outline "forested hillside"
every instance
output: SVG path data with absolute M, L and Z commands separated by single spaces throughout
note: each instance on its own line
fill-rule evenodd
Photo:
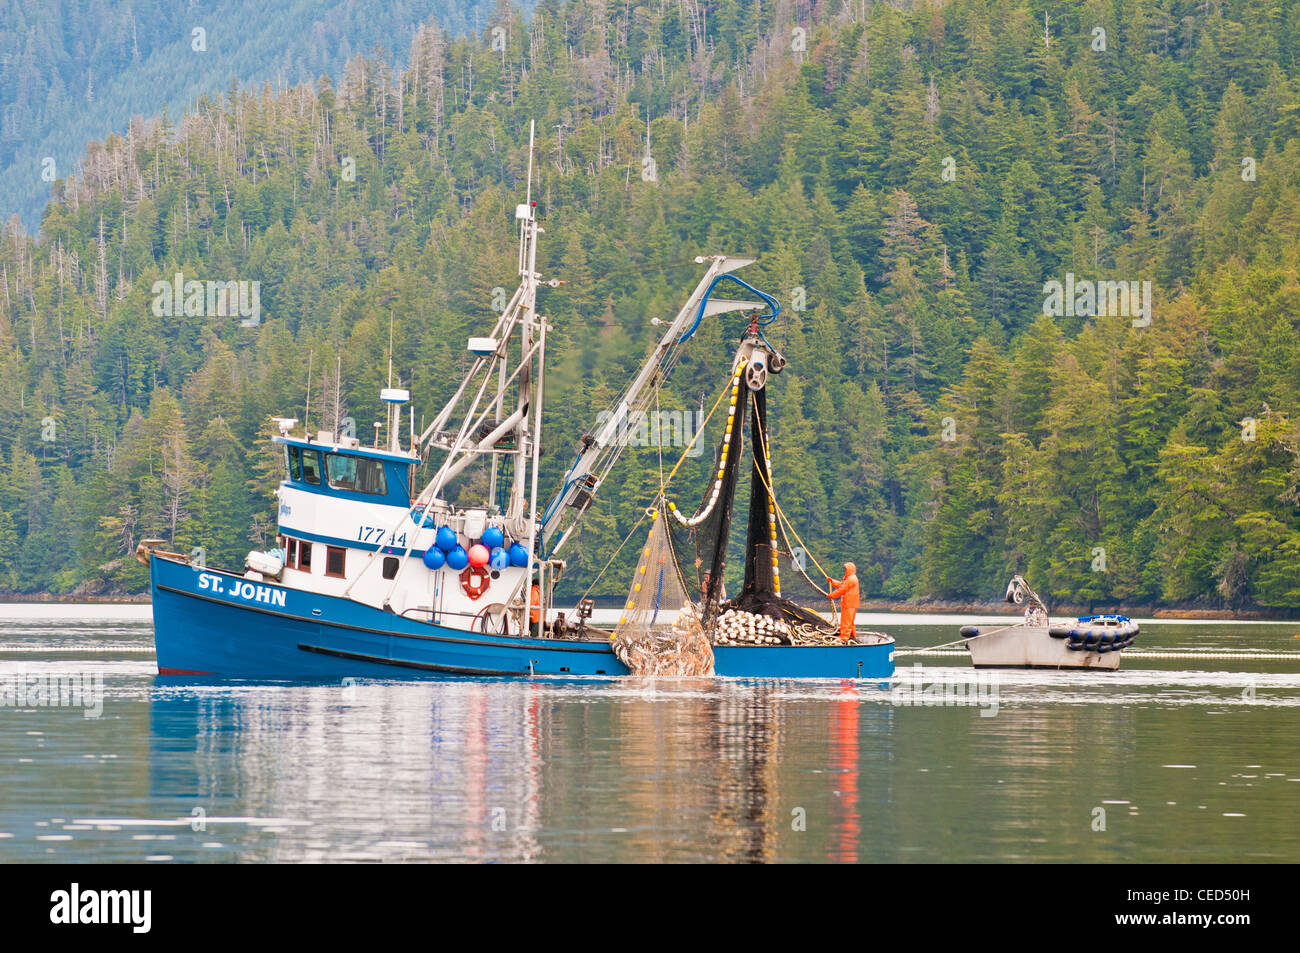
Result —
M 495 8 L 492 0 L 317 0 L 308 4 L 291 0 L 218 0 L 201 4 L 145 0 L 100 0 L 77 4 L 37 0 L 3 0 L 0 13 L 0 220 L 17 213 L 30 230 L 36 230 L 53 181 L 74 172 L 88 142 L 125 129 L 130 117 L 159 115 L 166 105 L 175 116 L 202 95 L 229 88 L 233 80 L 245 85 L 268 83 L 280 88 L 334 74 L 354 55 L 367 54 L 389 60 L 403 56 L 415 26 L 432 15 L 453 35 L 479 31 Z
M 1300 77 L 1300 3 L 1134 0 L 1050 6 L 1023 0 L 808 5 L 766 0 L 651 0 L 643 5 L 545 0 L 531 17 L 500 7 L 477 36 L 457 39 L 431 23 L 414 38 L 406 70 L 355 58 L 342 75 L 282 91 L 217 89 L 194 112 L 134 125 L 89 148 L 81 174 L 58 181 L 37 242 L 11 221 L 0 254 L 0 585 L 19 592 L 139 591 L 146 571 L 127 555 L 143 535 L 206 548 L 209 563 L 233 565 L 274 530 L 267 414 L 303 415 L 311 369 L 312 421 L 332 420 L 335 391 L 362 435 L 379 413 L 392 318 L 395 366 L 429 420 L 466 364 L 465 339 L 492 318 L 493 288 L 514 284 L 514 206 L 524 185 L 528 122 L 537 119 L 543 272 L 566 280 L 539 305 L 557 328 L 548 365 L 547 476 L 556 484 L 578 437 L 610 401 L 699 276 L 698 253 L 750 253 L 760 260 L 742 276 L 780 298 L 786 310 L 769 335 L 791 361 L 772 389 L 776 493 L 821 562 L 855 559 L 868 598 L 992 598 L 1016 568 L 1055 602 L 1300 608 Z M 653 449 L 631 450 L 570 554 L 569 591 L 581 591 L 649 503 L 659 466 Z M 260 281 L 261 320 L 155 315 L 151 286 L 175 277 Z M 671 398 L 686 408 L 717 392 L 738 327 L 716 319 L 674 373 Z M 604 595 L 624 589 L 631 559 L 601 580 Z M 679 493 L 687 501 L 706 475 L 690 473 Z

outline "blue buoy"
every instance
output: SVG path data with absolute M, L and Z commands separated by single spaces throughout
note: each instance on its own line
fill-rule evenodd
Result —
M 435 546 L 445 553 L 449 552 L 458 545 L 457 534 L 448 526 L 444 525 L 438 529 L 435 539 Z
M 506 568 L 510 565 L 510 558 L 508 553 L 500 546 L 496 546 L 490 551 L 489 564 L 493 570 L 502 570 Z
M 468 565 L 469 559 L 468 554 L 464 547 L 457 544 L 446 553 L 446 563 L 448 567 L 456 571 L 463 570 Z
M 504 532 L 498 527 L 488 527 L 483 533 L 480 541 L 490 549 L 502 547 L 504 543 Z
M 511 566 L 516 567 L 527 567 L 529 564 L 529 555 L 525 546 L 518 542 L 514 542 L 509 549 L 509 561 Z
M 432 570 L 437 570 L 442 568 L 447 558 L 442 551 L 435 547 L 427 550 L 422 557 L 425 566 Z

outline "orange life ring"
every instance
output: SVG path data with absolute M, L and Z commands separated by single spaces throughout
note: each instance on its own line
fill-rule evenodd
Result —
M 477 600 L 486 592 L 490 585 L 491 580 L 489 566 L 479 567 L 468 566 L 460 573 L 460 579 L 463 590 L 470 599 Z

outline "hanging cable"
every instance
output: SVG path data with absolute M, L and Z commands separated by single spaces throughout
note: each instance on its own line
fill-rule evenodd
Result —
M 588 597 L 603 576 L 617 558 L 644 520 L 654 511 L 653 507 L 646 509 L 623 540 L 610 558 L 578 600 L 579 603 Z
M 713 280 L 701 300 L 697 314 L 690 328 L 678 339 L 677 343 L 682 344 L 691 338 L 698 328 L 703 318 L 709 298 L 716 286 L 723 280 L 729 280 L 758 295 L 769 307 L 769 313 L 759 316 L 754 323 L 761 327 L 769 325 L 774 322 L 780 313 L 780 306 L 776 299 L 735 276 L 731 274 L 722 274 Z

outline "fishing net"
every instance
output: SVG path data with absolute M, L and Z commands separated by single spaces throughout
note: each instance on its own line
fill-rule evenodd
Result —
M 729 566 L 744 567 L 743 539 L 737 546 L 729 537 L 738 486 L 742 486 L 744 436 L 748 391 L 743 381 L 745 361 L 741 359 L 733 369 L 727 402 L 727 416 L 718 423 L 718 443 L 708 485 L 699 509 L 690 518 L 676 520 L 690 532 L 696 557 L 692 563 L 701 600 L 701 623 L 710 638 L 715 632 L 719 616 L 728 600 L 727 593 L 738 589 L 736 572 L 728 572 Z
M 624 611 L 614 632 L 612 647 L 617 657 L 636 675 L 663 676 L 713 675 L 713 652 L 696 607 L 687 595 L 673 551 L 665 519 L 659 518 L 660 508 L 652 518 L 651 529 L 639 559 Z
M 700 595 L 701 623 L 711 643 L 721 645 L 836 644 L 839 632 L 827 613 L 832 608 L 823 591 L 812 579 L 808 555 L 801 546 L 792 545 L 773 490 L 771 451 L 767 431 L 766 386 L 751 391 L 745 379 L 746 362 L 741 359 L 731 373 L 728 415 L 719 425 L 718 447 L 703 501 L 693 517 L 674 511 L 676 531 L 686 537 L 677 544 L 680 551 L 694 550 L 696 556 L 686 573 L 691 585 Z M 732 522 L 736 513 L 746 513 L 744 537 L 732 533 Z M 747 442 L 750 450 L 749 480 L 743 479 L 742 452 Z M 748 417 L 749 441 L 743 440 Z
M 743 583 L 738 596 L 723 607 L 713 639 L 718 644 L 831 644 L 836 635 L 830 620 L 811 607 L 824 598 L 805 570 L 806 553 L 790 544 L 774 491 L 771 451 L 767 427 L 766 386 L 749 394 L 751 417 L 751 473 L 746 530 Z M 820 607 L 830 609 L 829 602 Z

